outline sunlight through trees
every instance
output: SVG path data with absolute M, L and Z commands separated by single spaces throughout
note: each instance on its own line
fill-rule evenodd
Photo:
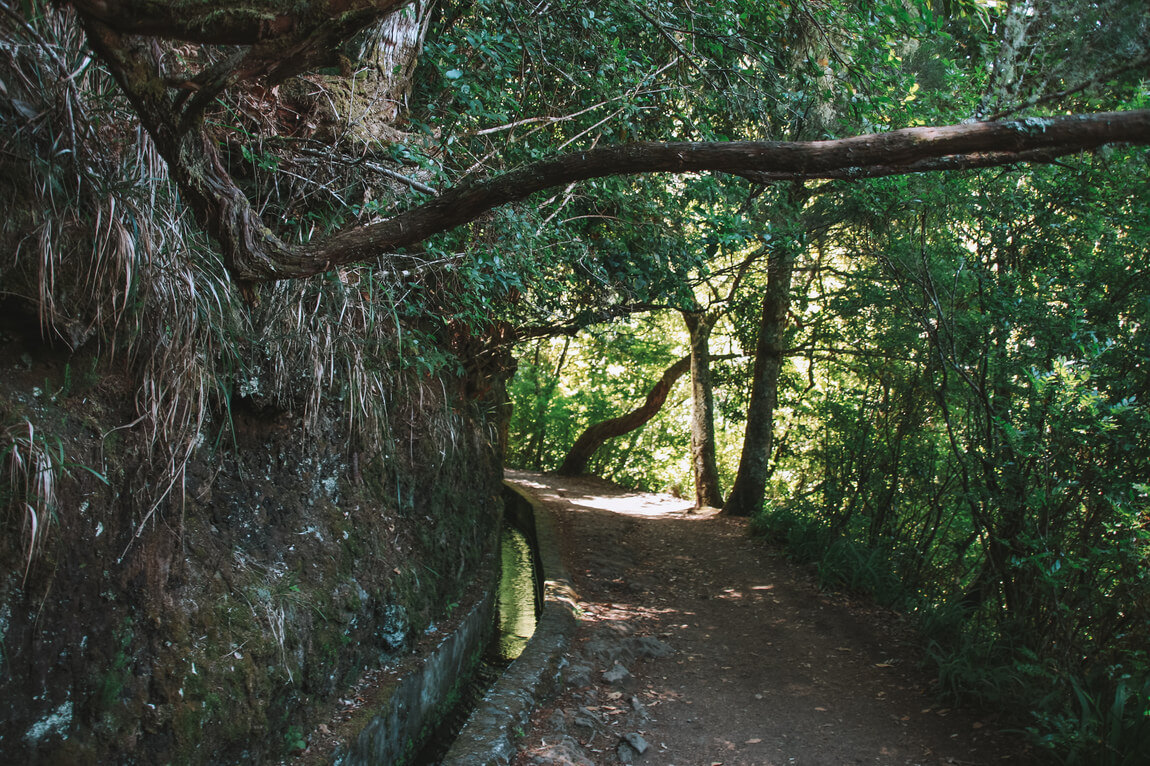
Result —
M 469 439 L 501 447 L 510 467 L 593 473 L 753 518 L 752 527 L 816 568 L 825 585 L 861 591 L 917 617 L 943 693 L 1029 713 L 1020 724 L 1061 763 L 1134 764 L 1150 747 L 1150 409 L 1150 14 L 1122 0 L 915 0 L 700 3 L 338 0 L 326 2 L 79 0 L 58 7 L 3 2 L 0 86 L 9 258 L 1 268 L 4 301 L 28 307 L 46 336 L 122 349 L 146 368 L 138 405 L 163 468 L 161 506 L 202 444 L 201 427 L 238 393 L 260 407 L 282 407 L 309 429 L 325 403 L 337 402 L 349 432 L 348 465 L 369 454 L 383 462 Z M 411 401 L 438 401 L 434 423 L 388 409 L 397 388 Z M 9 462 L 32 449 L 10 438 Z

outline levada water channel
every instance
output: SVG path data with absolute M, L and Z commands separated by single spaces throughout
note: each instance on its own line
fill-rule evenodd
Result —
M 539 611 L 542 605 L 538 557 L 530 531 L 525 532 L 511 523 L 505 523 L 501 535 L 501 573 L 495 611 L 493 636 L 471 682 L 461 691 L 460 698 L 429 739 L 428 743 L 410 763 L 414 766 L 436 766 L 447 752 L 456 736 L 477 704 L 502 673 L 522 652 L 535 631 Z

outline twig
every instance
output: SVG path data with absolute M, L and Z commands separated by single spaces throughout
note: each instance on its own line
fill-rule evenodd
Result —
M 334 155 L 302 147 L 299 152 L 306 155 L 339 161 L 349 165 L 359 165 L 392 179 L 405 184 L 417 191 L 434 196 L 439 195 L 437 190 L 415 179 L 409 177 L 364 158 L 354 158 L 343 155 Z

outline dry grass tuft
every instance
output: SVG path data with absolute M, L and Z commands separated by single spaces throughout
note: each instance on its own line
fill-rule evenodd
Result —
M 10 493 L 9 507 L 21 517 L 22 533 L 25 539 L 25 578 L 37 552 L 41 549 L 51 526 L 57 505 L 57 487 L 60 462 L 47 445 L 37 434 L 31 422 L 24 420 L 0 430 L 0 458 L 3 462 L 7 488 Z
M 137 538 L 170 507 L 182 507 L 184 472 L 213 429 L 227 427 L 231 403 L 239 398 L 299 414 L 304 428 L 316 428 L 338 402 L 356 460 L 415 451 L 395 448 L 417 430 L 409 421 L 420 399 L 435 402 L 443 416 L 428 429 L 443 452 L 458 446 L 462 426 L 437 375 L 455 360 L 436 348 L 435 326 L 414 332 L 409 312 L 438 266 L 411 261 L 407 272 L 364 267 L 266 287 L 259 308 L 242 305 L 212 246 L 185 213 L 166 167 L 110 77 L 84 53 L 86 45 L 70 9 L 38 5 L 34 16 L 24 17 L 24 5 L 0 0 L 0 203 L 13 212 L 0 222 L 0 251 L 15 254 L 0 263 L 0 301 L 34 307 L 44 337 L 73 349 L 94 349 L 103 363 L 126 359 L 135 379 L 135 418 L 121 428 L 140 429 L 146 449 L 143 492 L 134 492 Z M 417 179 L 358 156 L 349 144 L 350 127 L 326 146 L 313 137 L 278 134 L 272 118 L 285 107 L 271 95 L 234 94 L 219 122 L 240 130 L 230 161 L 245 163 L 250 193 L 270 221 L 280 216 L 284 235 L 302 240 L 340 225 L 385 213 L 397 199 L 434 180 L 425 172 Z M 10 482 L 22 481 L 30 557 L 44 540 L 60 466 L 23 431 L 5 430 Z M 191 47 L 180 56 L 198 55 Z

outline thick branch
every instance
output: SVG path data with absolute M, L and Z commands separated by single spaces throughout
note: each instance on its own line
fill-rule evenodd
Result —
M 300 246 L 281 241 L 264 224 L 227 173 L 216 145 L 203 134 L 197 115 L 182 113 L 180 100 L 166 93 L 158 77 L 158 62 L 141 46 L 135 46 L 111 24 L 89 15 L 86 22 L 92 44 L 124 88 L 179 184 L 186 200 L 209 233 L 220 243 L 224 264 L 240 284 L 303 277 L 347 264 L 377 260 L 442 232 L 468 224 L 494 208 L 526 199 L 537 192 L 595 178 L 644 173 L 722 172 L 761 181 L 844 178 L 1009 164 L 1022 161 L 1043 161 L 1113 143 L 1150 144 L 1150 110 L 912 129 L 817 142 L 638 143 L 575 152 L 532 164 L 492 178 L 470 182 L 385 221 L 344 231 L 326 239 Z M 330 0 L 332 8 L 380 9 L 386 0 Z
M 628 433 L 645 424 L 657 414 L 665 402 L 674 383 L 689 369 L 691 358 L 687 356 L 679 360 L 665 371 L 660 379 L 650 391 L 643 405 L 627 414 L 591 425 L 580 435 L 568 453 L 557 472 L 561 475 L 577 475 L 583 472 L 587 463 L 599 447 L 609 439 Z
M 452 189 L 433 200 L 380 223 L 343 232 L 313 247 L 308 256 L 288 260 L 310 262 L 310 273 L 340 264 L 369 260 L 389 251 L 415 244 L 435 234 L 467 224 L 495 207 L 519 201 L 548 188 L 600 177 L 643 173 L 720 171 L 735 175 L 766 174 L 771 180 L 863 177 L 880 167 L 883 175 L 931 170 L 979 167 L 1038 159 L 1045 161 L 1112 143 L 1150 144 L 1150 110 L 1066 117 L 908 129 L 836 140 L 809 142 L 637 143 L 576 152 L 528 165 L 505 174 Z M 238 275 L 253 280 L 303 276 L 267 262 Z
M 283 79 L 321 61 L 330 62 L 343 43 L 359 31 L 408 4 L 412 0 L 311 0 L 307 2 L 293 2 L 289 0 L 249 0 L 229 6 L 192 0 L 73 0 L 73 4 L 85 19 L 95 21 L 120 34 L 146 35 L 209 44 L 252 46 L 240 68 L 245 77 L 268 76 L 274 79 Z

